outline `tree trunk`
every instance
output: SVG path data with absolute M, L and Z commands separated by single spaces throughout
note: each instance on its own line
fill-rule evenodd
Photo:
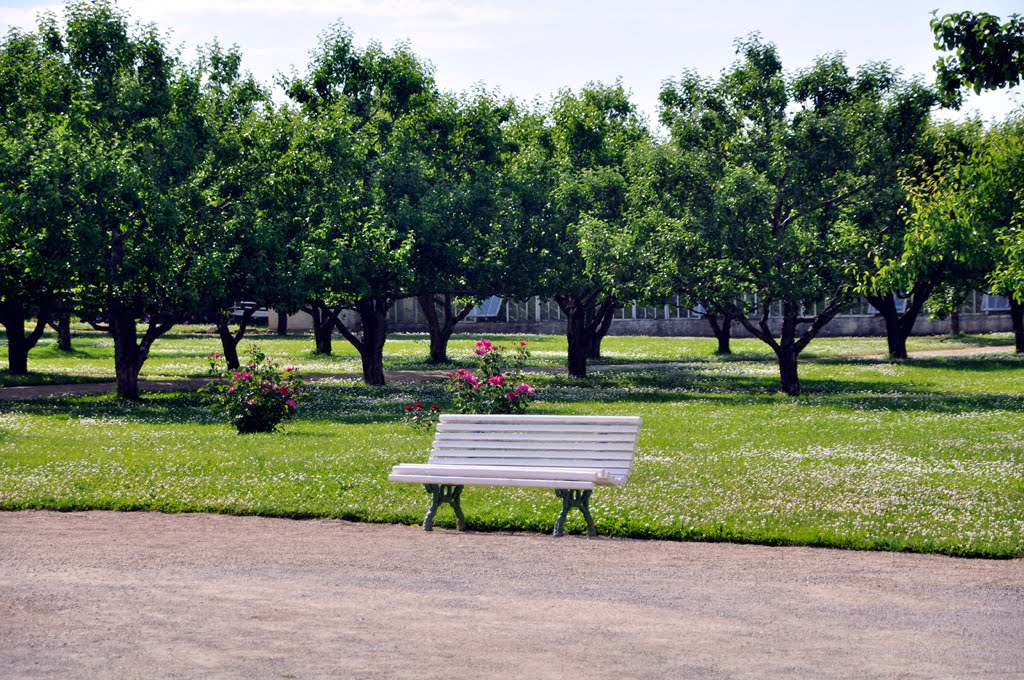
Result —
M 573 306 L 567 312 L 567 333 L 568 353 L 567 366 L 569 377 L 583 379 L 587 377 L 587 359 L 591 344 L 591 340 L 586 332 L 585 310 L 579 306 Z
M 955 335 L 959 335 L 961 332 L 961 323 L 960 315 L 958 311 L 953 311 L 950 316 L 950 324 L 951 334 Z
M 600 341 L 607 332 L 614 312 L 615 302 L 614 298 L 608 298 L 596 305 L 597 291 L 580 294 L 559 295 L 554 298 L 567 319 L 568 367 L 568 376 L 581 379 L 587 377 L 587 360 L 592 353 L 600 351 Z
M 71 314 L 66 304 L 61 303 L 56 310 L 51 316 L 50 324 L 56 333 L 56 345 L 59 351 L 64 352 L 70 352 L 73 350 L 71 340 L 71 331 L 70 326 Z
M 336 325 L 341 325 L 337 322 L 340 309 L 332 309 L 325 303 L 321 301 L 313 301 L 306 310 L 312 316 L 312 327 L 315 343 L 315 353 L 328 355 L 332 354 L 332 336 Z
M 781 347 L 776 350 L 779 365 L 781 385 L 781 391 L 790 396 L 800 396 L 800 384 L 798 374 L 798 356 L 793 347 L 791 346 L 787 348 Z
M 221 341 L 223 357 L 226 363 L 227 369 L 238 369 L 240 366 L 237 350 L 237 344 L 234 340 L 233 335 L 230 331 L 228 324 L 228 314 L 221 312 L 217 318 L 216 329 Z
M 1017 301 L 1012 295 L 1009 297 L 1010 307 L 1010 313 L 1014 335 L 1015 349 L 1016 353 L 1024 353 L 1024 303 Z
M 881 315 L 885 324 L 888 353 L 889 357 L 895 359 L 904 359 L 908 358 L 906 343 L 909 333 L 904 331 L 895 303 L 894 296 L 890 294 L 885 296 L 865 296 L 868 301 Z
M 114 357 L 116 381 L 116 392 L 119 399 L 132 400 L 139 400 L 138 376 L 142 365 L 139 348 L 137 341 L 137 327 L 134 315 L 123 310 L 109 310 L 110 318 L 110 331 L 114 344 Z
M 899 323 L 898 318 L 894 318 L 883 315 L 885 321 L 888 352 L 888 357 L 896 359 L 908 359 L 907 342 L 908 334 L 904 332 Z
M 783 320 L 779 343 L 775 349 L 779 364 L 781 387 L 781 391 L 790 396 L 799 396 L 801 391 L 798 373 L 798 357 L 799 351 L 796 346 L 796 339 L 797 321 L 799 309 L 797 305 L 790 303 L 783 303 Z
M 246 333 L 247 328 L 255 313 L 257 307 L 249 307 L 244 310 L 239 325 L 239 330 L 233 334 L 230 329 L 230 315 L 226 310 L 218 313 L 216 328 L 222 344 L 223 356 L 229 369 L 238 369 L 240 365 L 237 348 Z
M 869 295 L 865 296 L 866 300 L 881 314 L 886 326 L 886 334 L 889 357 L 896 359 L 904 359 L 908 358 L 906 345 L 921 312 L 934 287 L 931 283 L 917 283 L 911 292 L 909 300 L 902 315 L 897 310 L 895 296 L 891 293 L 877 296 Z
M 139 400 L 139 374 L 154 341 L 172 328 L 175 320 L 154 321 L 151 317 L 145 332 L 140 340 L 135 316 L 132 310 L 116 303 L 108 303 L 108 312 L 110 317 L 109 328 L 114 344 L 117 395 L 120 399 Z
M 386 384 L 383 363 L 383 350 L 387 334 L 387 314 L 392 302 L 386 299 L 362 298 L 357 300 L 354 306 L 360 317 L 361 327 L 358 336 L 336 319 L 338 329 L 360 353 L 364 381 L 367 385 L 382 386 Z
M 718 342 L 718 347 L 715 353 L 717 355 L 731 355 L 731 330 L 734 318 L 732 313 L 726 312 L 721 315 L 721 322 L 717 314 L 707 314 L 706 317 Z
M 417 301 L 427 320 L 430 336 L 430 362 L 435 363 L 445 363 L 449 361 L 447 354 L 448 343 L 458 323 L 465 319 L 474 306 L 473 304 L 464 305 L 459 311 L 455 311 L 452 296 L 448 294 L 425 294 L 417 296 Z
M 24 375 L 28 373 L 27 360 L 29 350 L 25 334 L 25 319 L 23 314 L 16 314 L 9 317 L 5 313 L 3 323 L 7 333 L 8 357 L 8 372 L 13 375 Z
M 0 303 L 0 325 L 4 326 L 7 335 L 8 357 L 8 373 L 15 375 L 24 375 L 28 373 L 27 360 L 29 351 L 35 346 L 45 330 L 49 314 L 49 309 L 47 304 L 40 305 L 36 326 L 30 333 L 26 334 L 25 325 L 27 313 L 24 305 L 17 300 L 10 300 Z
M 278 336 L 286 336 L 288 332 L 288 317 L 287 313 L 278 312 L 278 320 L 277 327 L 276 331 Z

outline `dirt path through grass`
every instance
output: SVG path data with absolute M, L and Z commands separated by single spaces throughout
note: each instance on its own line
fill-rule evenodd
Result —
M 99 512 L 74 513 L 0 512 L 0 678 L 315 678 L 485 678 L 528 677 L 657 678 L 1020 677 L 1024 665 L 1024 561 L 967 560 L 935 556 L 735 545 L 450 532 L 325 520 L 298 521 L 252 517 Z

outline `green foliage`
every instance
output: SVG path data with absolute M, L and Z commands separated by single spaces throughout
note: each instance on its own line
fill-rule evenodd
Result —
M 461 368 L 448 375 L 447 390 L 456 410 L 461 413 L 490 414 L 505 414 L 525 412 L 536 393 L 536 389 L 526 383 L 521 371 L 530 355 L 523 340 L 513 347 L 511 358 L 508 349 L 483 338 L 476 342 L 475 354 L 480 358 L 477 373 Z
M 629 159 L 634 150 L 648 140 L 649 134 L 622 84 L 607 85 L 595 83 L 585 87 L 577 94 L 561 91 L 550 109 L 550 126 L 542 138 L 550 146 L 549 191 L 548 231 L 542 252 L 544 266 L 541 283 L 545 289 L 557 294 L 574 294 L 625 299 L 637 264 L 636 257 L 626 261 L 610 256 L 622 250 L 609 251 L 602 247 L 609 232 L 628 232 L 628 196 L 631 166 Z
M 1000 22 L 1000 18 L 988 13 L 967 11 L 939 16 L 935 12 L 930 24 L 935 37 L 935 49 L 954 52 L 940 57 L 935 65 L 939 86 L 950 104 L 959 107 L 961 101 L 960 90 L 966 86 L 977 92 L 1016 86 L 1024 75 L 1024 17 L 1013 13 L 1004 24 Z
M 298 370 L 288 367 L 282 372 L 275 364 L 258 346 L 253 345 L 249 362 L 236 371 L 219 372 L 219 380 L 210 386 L 207 391 L 209 402 L 214 409 L 224 415 L 240 434 L 275 431 L 282 421 L 291 418 L 296 414 L 303 391 L 303 382 Z M 211 373 L 218 374 L 216 362 L 211 362 Z
M 989 281 L 994 291 L 1010 297 L 1018 303 L 1024 303 L 1024 110 L 1016 113 L 988 133 L 988 159 L 984 166 L 983 180 L 974 188 L 982 194 L 983 207 L 979 207 L 982 216 L 994 229 L 997 245 L 996 264 L 989 277 Z
M 450 293 L 482 297 L 497 292 L 525 294 L 527 283 L 508 274 L 520 256 L 514 216 L 506 207 L 515 200 L 505 170 L 514 151 L 505 129 L 517 112 L 515 102 L 499 99 L 481 89 L 470 96 L 459 97 L 443 94 L 403 120 L 399 143 L 404 157 L 403 173 L 416 173 L 422 186 L 422 197 L 414 214 L 405 215 L 404 219 L 415 222 L 415 244 L 410 261 L 415 280 L 408 288 L 415 293 Z
M 354 46 L 351 31 L 338 23 L 324 35 L 304 77 L 293 77 L 282 82 L 290 98 L 300 106 L 303 115 L 295 124 L 310 127 L 315 145 L 295 147 L 319 176 L 307 177 L 299 189 L 312 192 L 297 207 L 297 216 L 311 220 L 303 256 L 311 260 L 306 269 L 323 272 L 320 281 L 313 281 L 312 290 L 329 303 L 369 298 L 391 301 L 411 287 L 413 270 L 410 265 L 415 243 L 420 203 L 427 188 L 418 159 L 409 157 L 408 135 L 414 133 L 409 119 L 431 104 L 437 96 L 430 67 L 402 44 L 388 53 L 376 42 L 361 50 Z

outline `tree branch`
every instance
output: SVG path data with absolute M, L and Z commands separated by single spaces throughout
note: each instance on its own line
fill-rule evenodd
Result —
M 352 344 L 355 349 L 362 355 L 365 350 L 365 343 L 344 324 L 340 320 L 338 316 L 341 310 L 341 306 L 339 306 L 330 311 L 330 316 L 334 325 L 345 339 Z
M 836 316 L 842 309 L 848 305 L 850 301 L 848 292 L 843 291 L 838 291 L 832 302 L 816 317 L 815 316 L 810 326 L 801 336 L 794 345 L 795 351 L 799 354 L 817 335 L 820 330 Z
M 786 218 L 782 222 L 779 226 L 780 230 L 785 227 L 798 217 L 811 213 L 819 209 L 833 206 L 842 202 L 870 186 L 870 182 L 866 182 L 861 185 L 839 195 L 819 202 L 807 207 L 802 213 L 792 213 Z
M 139 344 L 139 354 L 140 364 L 146 360 L 150 349 L 153 342 L 172 328 L 177 319 L 173 319 L 159 323 L 150 318 L 147 330 Z

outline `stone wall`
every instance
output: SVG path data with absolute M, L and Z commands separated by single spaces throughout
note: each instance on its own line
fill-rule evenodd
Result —
M 714 333 L 705 319 L 639 319 L 635 320 L 614 320 L 610 326 L 609 335 L 640 335 L 660 337 L 711 337 Z M 461 322 L 457 327 L 457 332 L 469 334 L 538 334 L 563 335 L 566 331 L 565 321 L 495 322 Z M 858 336 L 885 336 L 884 320 L 879 316 L 838 316 L 823 328 L 819 335 L 823 337 Z M 1012 332 L 1009 314 L 960 314 L 960 332 L 970 333 Z M 920 318 L 915 325 L 914 335 L 938 335 L 951 333 L 949 320 L 936 321 Z M 426 324 L 391 324 L 388 328 L 393 332 L 427 332 Z M 733 323 L 732 337 L 751 337 L 739 323 Z M 769 323 L 777 332 L 780 322 L 773 320 Z
M 696 337 L 709 337 L 714 335 L 705 319 L 689 318 L 685 319 L 645 319 L 612 321 L 609 335 L 628 335 Z M 464 321 L 457 326 L 457 332 L 474 335 L 505 334 L 531 334 L 562 335 L 566 332 L 565 321 L 528 321 L 524 322 Z M 822 329 L 820 336 L 827 337 L 854 336 L 885 336 L 885 324 L 879 315 L 838 316 Z M 1008 332 L 1013 331 L 1008 313 L 960 314 L 961 332 L 968 333 Z M 915 326 L 914 335 L 938 335 L 951 333 L 949 320 L 933 321 L 921 316 Z M 312 318 L 301 312 L 288 317 L 288 333 L 310 332 Z M 426 323 L 390 323 L 389 332 L 427 333 Z M 358 317 L 352 312 L 343 312 L 342 319 L 350 327 L 358 327 Z M 733 338 L 751 337 L 738 323 L 733 323 Z M 276 330 L 278 321 L 276 312 L 269 310 L 269 329 Z M 772 321 L 772 327 L 778 330 L 778 321 Z

